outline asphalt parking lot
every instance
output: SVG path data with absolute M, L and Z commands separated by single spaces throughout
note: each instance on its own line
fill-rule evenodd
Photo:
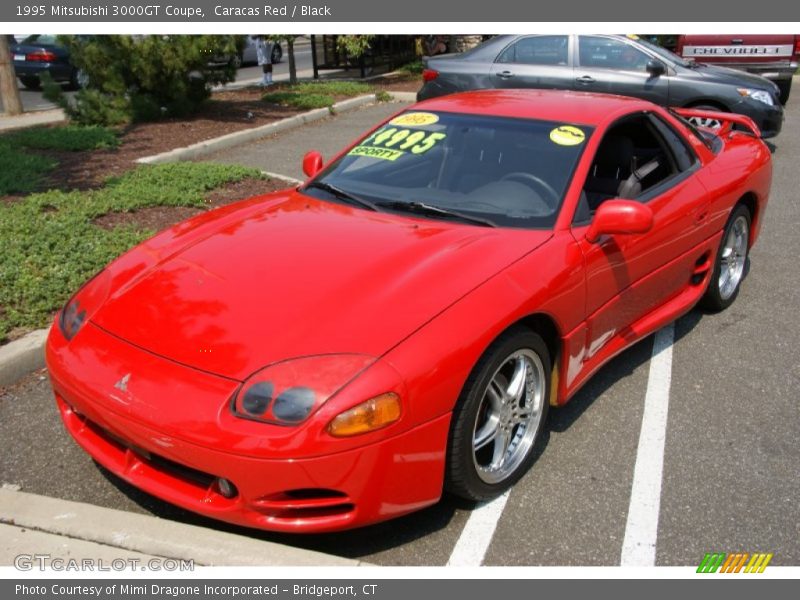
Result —
M 800 210 L 796 192 L 800 167 L 800 97 L 789 102 L 783 133 L 775 141 L 773 190 L 760 241 L 751 254 L 749 272 L 737 301 L 726 312 L 714 315 L 695 310 L 676 323 L 666 378 L 657 380 L 662 392 L 668 391 L 668 403 L 655 553 L 657 565 L 697 565 L 706 552 L 773 552 L 772 565 L 800 565 L 800 362 L 795 345 L 800 336 L 800 296 L 797 292 Z M 448 498 L 433 507 L 395 521 L 347 533 L 297 537 L 237 529 L 194 516 L 141 493 L 100 468 L 70 440 L 60 423 L 45 374 L 36 374 L 0 393 L 0 483 L 20 486 L 23 491 L 182 520 L 385 565 L 445 565 L 457 554 L 476 565 L 619 565 L 625 537 L 648 383 L 652 376 L 653 340 L 651 336 L 613 360 L 564 408 L 550 412 L 545 450 L 532 469 L 501 502 L 482 508 Z M 375 105 L 225 153 L 226 162 L 244 162 L 296 177 L 302 152 L 314 146 L 329 155 L 398 105 Z M 463 544 L 479 538 L 485 533 L 486 545 Z

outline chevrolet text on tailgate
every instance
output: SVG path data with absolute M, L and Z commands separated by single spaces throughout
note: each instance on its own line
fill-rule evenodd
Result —
M 760 35 L 682 35 L 678 38 L 676 52 L 683 57 L 701 63 L 706 63 L 748 71 L 773 80 L 780 89 L 780 100 L 784 104 L 788 101 L 793 76 L 798 68 L 798 56 L 800 56 L 800 35 L 784 34 Z

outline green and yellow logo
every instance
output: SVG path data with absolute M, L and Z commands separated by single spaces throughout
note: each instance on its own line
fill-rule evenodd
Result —
M 741 572 L 746 573 L 763 573 L 769 563 L 773 557 L 773 553 L 734 553 L 730 554 L 722 553 L 706 553 L 703 559 L 697 569 L 696 573 L 737 573 Z

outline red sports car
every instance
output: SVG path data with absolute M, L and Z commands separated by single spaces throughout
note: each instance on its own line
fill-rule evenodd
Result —
M 506 490 L 532 465 L 549 407 L 562 405 L 611 357 L 701 303 L 716 311 L 734 301 L 767 204 L 771 180 L 771 155 L 753 123 L 741 115 L 709 113 L 724 124 L 717 132 L 696 130 L 680 114 L 637 99 L 555 91 L 481 91 L 438 98 L 411 107 L 375 128 L 323 167 L 320 153 L 310 152 L 303 161 L 309 180 L 300 187 L 243 201 L 196 217 L 159 234 L 116 260 L 81 288 L 60 313 L 47 341 L 47 359 L 58 406 L 68 431 L 95 460 L 131 484 L 188 510 L 241 525 L 292 532 L 334 531 L 393 518 L 437 502 L 444 490 L 472 500 L 488 499 Z

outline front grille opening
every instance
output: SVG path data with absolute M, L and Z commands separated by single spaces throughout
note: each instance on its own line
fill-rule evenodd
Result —
M 321 488 L 303 488 L 301 489 L 288 490 L 282 494 L 289 498 L 301 500 L 306 499 L 329 498 L 345 498 L 348 496 L 341 491 Z
M 84 423 L 97 435 L 121 452 L 132 450 L 142 462 L 159 471 L 182 481 L 207 490 L 216 483 L 218 477 L 176 462 L 138 447 L 84 417 Z
M 354 510 L 355 506 L 346 494 L 338 490 L 322 488 L 297 488 L 266 496 L 256 500 L 254 504 L 260 512 L 274 519 L 310 519 L 345 515 Z

